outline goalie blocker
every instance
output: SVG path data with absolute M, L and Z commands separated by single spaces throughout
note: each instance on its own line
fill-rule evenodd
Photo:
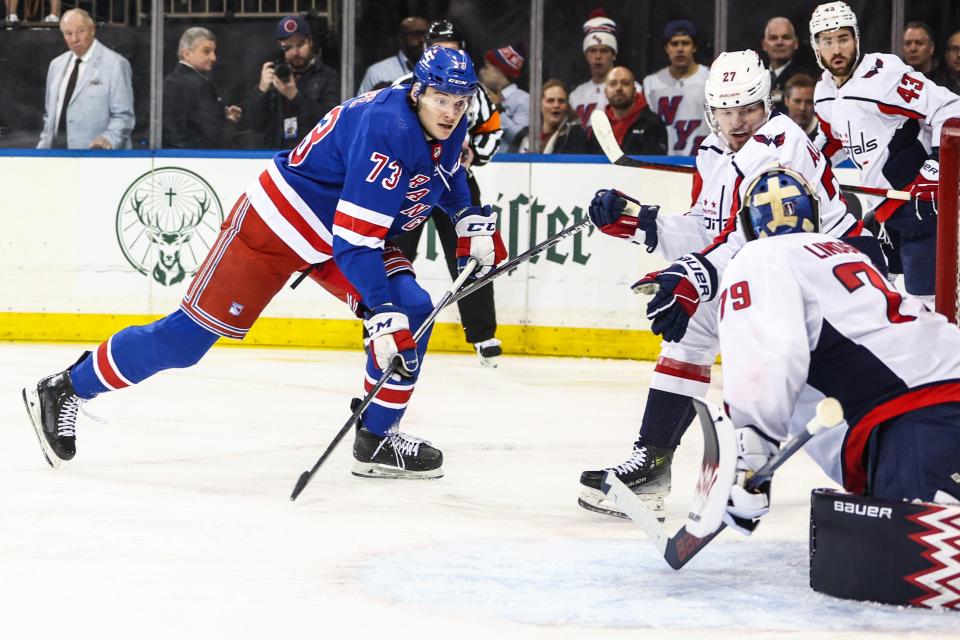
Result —
M 816 591 L 842 598 L 932 608 L 960 609 L 960 506 L 935 504 L 926 502 L 892 502 L 816 488 L 811 495 L 810 550 L 810 585 Z

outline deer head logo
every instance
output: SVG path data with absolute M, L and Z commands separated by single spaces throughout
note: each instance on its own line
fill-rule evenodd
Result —
M 166 286 L 175 285 L 195 273 L 215 238 L 223 219 L 223 211 L 213 188 L 199 175 L 183 169 L 167 167 L 155 169 L 141 176 L 127 189 L 119 205 L 117 215 L 117 233 L 119 242 L 127 261 L 142 274 L 151 276 L 157 282 Z

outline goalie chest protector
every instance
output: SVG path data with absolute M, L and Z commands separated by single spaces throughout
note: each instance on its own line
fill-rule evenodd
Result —
M 960 511 L 960 507 L 922 502 L 891 502 L 824 489 L 815 489 L 811 495 L 810 547 L 810 585 L 813 590 L 841 598 L 932 608 L 960 609 Z

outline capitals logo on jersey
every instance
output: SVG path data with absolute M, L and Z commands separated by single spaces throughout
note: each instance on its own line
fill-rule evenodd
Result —
M 754 140 L 762 144 L 778 147 L 782 146 L 784 144 L 786 137 L 784 133 L 780 133 L 775 136 L 770 137 L 760 134 L 752 136 Z

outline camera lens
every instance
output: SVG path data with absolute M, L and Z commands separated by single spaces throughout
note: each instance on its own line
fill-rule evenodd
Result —
M 290 66 L 284 62 L 280 62 L 275 65 L 275 74 L 280 81 L 286 82 L 289 80 L 292 74 L 292 71 Z

